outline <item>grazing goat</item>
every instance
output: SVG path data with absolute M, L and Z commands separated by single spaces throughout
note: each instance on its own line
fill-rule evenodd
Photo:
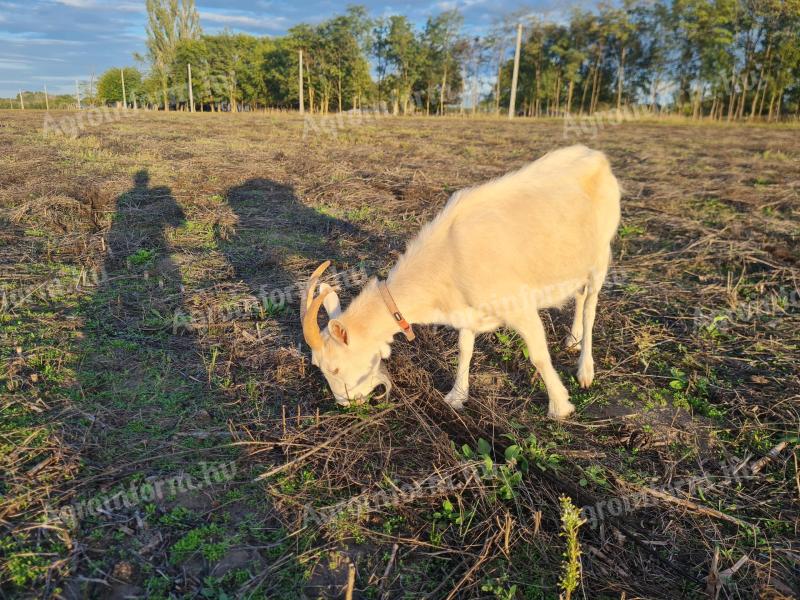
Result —
M 517 171 L 487 183 L 455 193 L 435 219 L 422 228 L 383 283 L 373 278 L 343 312 L 337 294 L 324 282 L 315 298 L 317 282 L 330 261 L 320 265 L 311 277 L 300 307 L 304 336 L 312 351 L 312 362 L 321 369 L 339 405 L 364 399 L 377 385 L 384 385 L 388 393 L 391 383 L 382 360 L 388 358 L 394 334 L 402 331 L 409 340 L 413 339 L 412 323 L 449 325 L 459 330 L 459 356 L 455 384 L 444 400 L 455 409 L 461 409 L 468 396 L 468 374 L 476 334 L 506 326 L 518 331 L 527 345 L 530 358 L 543 379 L 549 398 L 548 417 L 565 418 L 575 410 L 567 392 L 551 362 L 543 324 L 537 310 L 560 306 L 574 297 L 576 309 L 567 347 L 580 350 L 577 375 L 581 387 L 588 387 L 593 380 L 592 333 L 598 294 L 608 271 L 611 244 L 620 220 L 620 189 L 604 154 L 579 145 L 554 151 Z M 323 332 L 317 323 L 318 309 L 323 303 L 331 320 Z

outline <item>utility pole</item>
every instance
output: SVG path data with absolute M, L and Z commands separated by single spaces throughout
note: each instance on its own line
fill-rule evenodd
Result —
M 299 110 L 301 115 L 304 114 L 304 97 L 303 74 L 303 51 L 299 49 Z
M 195 109 L 193 97 L 193 87 L 192 80 L 191 65 L 187 63 L 188 75 L 188 91 L 190 108 L 190 112 L 195 112 Z
M 44 87 L 44 92 L 45 98 L 46 110 L 49 111 L 49 102 L 46 84 L 45 82 Z
M 515 49 L 514 67 L 512 79 L 511 95 L 510 98 L 508 115 L 509 119 L 513 119 L 515 115 L 515 107 L 517 87 L 520 56 L 522 33 L 522 24 L 520 23 L 517 28 L 516 51 Z
M 23 96 L 21 89 L 19 91 L 19 96 L 21 108 L 21 110 L 23 110 L 25 109 L 24 105 L 24 101 Z
M 81 107 L 81 100 L 80 96 L 78 80 L 75 80 L 76 91 L 77 107 L 80 111 Z
M 472 112 L 474 116 L 477 113 L 479 96 L 478 91 L 478 79 L 480 52 L 479 45 L 480 39 L 476 37 L 473 43 L 473 71 L 472 94 Z
M 121 68 L 120 70 L 122 87 L 123 103 L 124 107 L 127 108 L 127 101 L 125 85 L 124 74 L 124 69 Z

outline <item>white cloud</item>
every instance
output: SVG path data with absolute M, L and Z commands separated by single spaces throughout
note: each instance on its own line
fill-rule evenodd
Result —
M 0 32 L 0 42 L 11 43 L 23 45 L 81 45 L 82 42 L 71 40 L 66 40 L 53 38 L 35 37 L 31 37 L 36 34 L 28 32 L 14 33 L 4 32 Z
M 89 9 L 105 11 L 134 12 L 139 12 L 144 13 L 146 9 L 143 2 L 117 2 L 105 3 L 98 0 L 55 0 L 55 3 L 67 7 L 79 9 Z
M 30 62 L 25 60 L 7 59 L 0 59 L 0 69 L 17 70 L 25 70 L 30 66 Z
M 56 0 L 56 3 L 66 6 L 74 8 L 95 8 L 97 5 L 94 0 Z
M 256 17 L 245 15 L 235 15 L 219 13 L 205 12 L 199 12 L 201 21 L 203 20 L 223 25 L 236 26 L 248 28 L 267 29 L 281 29 L 286 22 L 286 18 L 282 17 Z
M 37 75 L 32 77 L 32 79 L 44 81 L 62 81 L 89 80 L 91 76 L 89 75 L 80 75 L 54 76 L 56 75 L 48 76 L 41 76 Z

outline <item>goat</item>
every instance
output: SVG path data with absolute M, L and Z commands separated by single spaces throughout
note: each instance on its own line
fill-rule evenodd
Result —
M 459 411 L 468 397 L 470 364 L 476 334 L 493 331 L 504 325 L 517 331 L 526 343 L 530 359 L 544 381 L 549 400 L 548 417 L 562 419 L 576 410 L 552 364 L 539 311 L 575 300 L 575 312 L 570 334 L 566 338 L 568 348 L 580 350 L 577 377 L 582 388 L 593 382 L 592 332 L 599 292 L 606 276 L 610 259 L 610 245 L 620 221 L 620 188 L 604 154 L 578 145 L 551 152 L 517 171 L 484 184 L 456 192 L 433 220 L 424 226 L 389 273 L 385 283 L 372 278 L 344 312 L 337 295 L 329 285 L 321 283 L 319 295 L 313 296 L 320 277 L 330 261 L 324 263 L 312 274 L 300 304 L 304 336 L 312 352 L 312 363 L 321 369 L 339 405 L 361 401 L 380 384 L 389 392 L 392 385 L 382 359 L 388 359 L 394 335 L 401 331 L 413 340 L 412 323 L 449 325 L 459 330 L 459 355 L 455 383 L 444 399 L 450 406 Z M 322 332 L 316 317 L 323 304 L 331 320 Z

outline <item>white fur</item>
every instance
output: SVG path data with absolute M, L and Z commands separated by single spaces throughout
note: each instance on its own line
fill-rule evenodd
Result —
M 559 306 L 574 298 L 577 306 L 567 346 L 580 349 L 578 380 L 584 388 L 593 381 L 592 332 L 598 295 L 606 275 L 610 257 L 610 243 L 618 227 L 620 215 L 620 190 L 605 155 L 582 146 L 573 146 L 552 152 L 519 170 L 485 184 L 455 193 L 437 217 L 423 228 L 388 275 L 387 284 L 403 316 L 411 323 L 448 325 L 459 329 L 459 359 L 455 384 L 444 400 L 459 410 L 468 398 L 468 375 L 475 335 L 505 326 L 515 329 L 525 339 L 531 360 L 543 378 L 549 397 L 549 417 L 565 418 L 575 410 L 552 364 L 538 310 Z M 334 292 L 328 294 L 324 304 L 332 320 L 323 333 L 324 346 L 313 352 L 313 362 L 321 368 L 340 404 L 365 396 L 378 384 L 390 385 L 380 359 L 389 357 L 389 345 L 398 330 L 372 279 L 343 313 Z

